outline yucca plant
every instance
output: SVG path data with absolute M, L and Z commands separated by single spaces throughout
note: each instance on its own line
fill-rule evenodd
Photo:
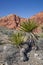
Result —
M 23 31 L 27 32 L 31 34 L 31 36 L 35 38 L 35 36 L 32 32 L 36 27 L 37 29 L 37 24 L 33 21 L 31 20 L 29 20 L 25 22 L 22 22 L 20 26 L 20 30 Z
M 35 29 L 37 26 L 37 24 L 33 21 L 29 20 L 25 22 L 22 22 L 20 26 L 20 30 L 22 30 L 26 32 L 32 32 L 34 28 Z
M 24 35 L 23 37 L 22 33 L 18 33 L 20 32 L 13 34 L 11 35 L 11 39 L 12 43 L 18 47 L 20 46 L 20 43 L 21 45 L 24 39 Z

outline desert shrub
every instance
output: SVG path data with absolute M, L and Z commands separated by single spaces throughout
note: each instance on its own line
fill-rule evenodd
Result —
M 32 20 L 29 20 L 25 22 L 22 22 L 20 26 L 20 30 L 23 31 L 30 33 L 31 36 L 29 37 L 33 37 L 35 40 L 37 37 L 35 35 L 32 31 L 39 26 Z
M 10 39 L 14 45 L 19 46 L 21 45 L 19 44 L 22 44 L 24 40 L 24 37 L 21 33 L 17 32 L 19 33 L 12 34 L 10 38 Z
M 33 21 L 29 20 L 25 22 L 22 22 L 20 26 L 20 30 L 27 32 L 32 32 L 34 28 L 35 29 L 37 26 L 37 24 Z

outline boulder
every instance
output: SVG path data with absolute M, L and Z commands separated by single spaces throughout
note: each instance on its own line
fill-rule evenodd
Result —
M 1 55 L 0 60 L 1 61 L 2 61 L 7 64 L 10 65 L 12 65 L 13 61 L 18 62 L 20 56 L 19 53 L 18 49 L 13 45 L 11 44 L 4 44 L 3 49 L 3 50 L 0 54 Z M 1 60 L 1 58 L 2 58 L 2 59 Z
M 39 49 L 43 50 L 43 38 L 39 38 L 37 45 L 39 48 Z
M 25 48 L 22 48 L 20 51 L 20 56 L 21 56 L 20 60 L 23 61 L 27 61 L 28 59 L 27 54 Z

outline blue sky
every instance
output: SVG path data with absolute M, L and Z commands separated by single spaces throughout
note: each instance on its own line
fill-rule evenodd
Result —
M 27 18 L 28 17 L 32 17 L 30 16 L 34 15 L 39 12 L 43 11 L 43 0 L 0 0 L 0 17 L 9 15 L 10 14 L 15 14 L 20 16 L 23 17 Z

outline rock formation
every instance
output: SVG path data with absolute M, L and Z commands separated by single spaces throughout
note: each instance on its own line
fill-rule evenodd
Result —
M 22 18 L 13 14 L 0 18 L 0 26 L 4 26 L 11 29 L 19 29 L 20 25 L 21 22 L 26 21 L 29 19 L 27 18 Z M 35 33 L 37 31 L 38 32 L 43 31 L 41 29 L 41 25 L 43 25 L 43 12 L 41 12 L 29 18 L 30 19 L 35 21 L 35 23 L 36 21 L 39 26 L 36 30 L 35 28 Z
M 20 31 L 16 31 L 16 30 L 9 29 L 2 27 L 0 28 L 0 65 L 43 65 L 43 38 L 40 38 L 37 40 L 37 44 L 36 41 L 35 41 L 31 38 L 31 39 L 29 39 L 30 34 L 29 33 L 24 33 Z M 23 35 L 25 35 L 24 41 L 26 41 L 22 44 L 21 48 L 18 48 L 15 45 L 12 45 L 12 42 L 9 40 L 10 36 L 12 33 L 17 33 L 17 32 L 20 32 L 23 33 Z M 38 46 L 38 50 L 36 50 L 36 46 L 34 46 L 34 43 Z M 33 43 L 33 41 L 35 42 Z M 27 38 L 27 39 L 26 39 Z M 30 40 L 31 40 L 31 41 Z
M 15 30 L 18 26 L 20 22 L 28 20 L 24 18 L 20 18 L 20 17 L 13 14 L 0 18 L 0 26 L 4 26 L 8 28 L 13 29 L 15 28 Z
M 30 18 L 30 19 L 35 21 L 38 25 L 38 28 L 34 30 L 36 31 L 34 32 L 41 32 L 42 31 L 41 26 L 43 26 L 43 12 L 41 12 L 31 17 Z

